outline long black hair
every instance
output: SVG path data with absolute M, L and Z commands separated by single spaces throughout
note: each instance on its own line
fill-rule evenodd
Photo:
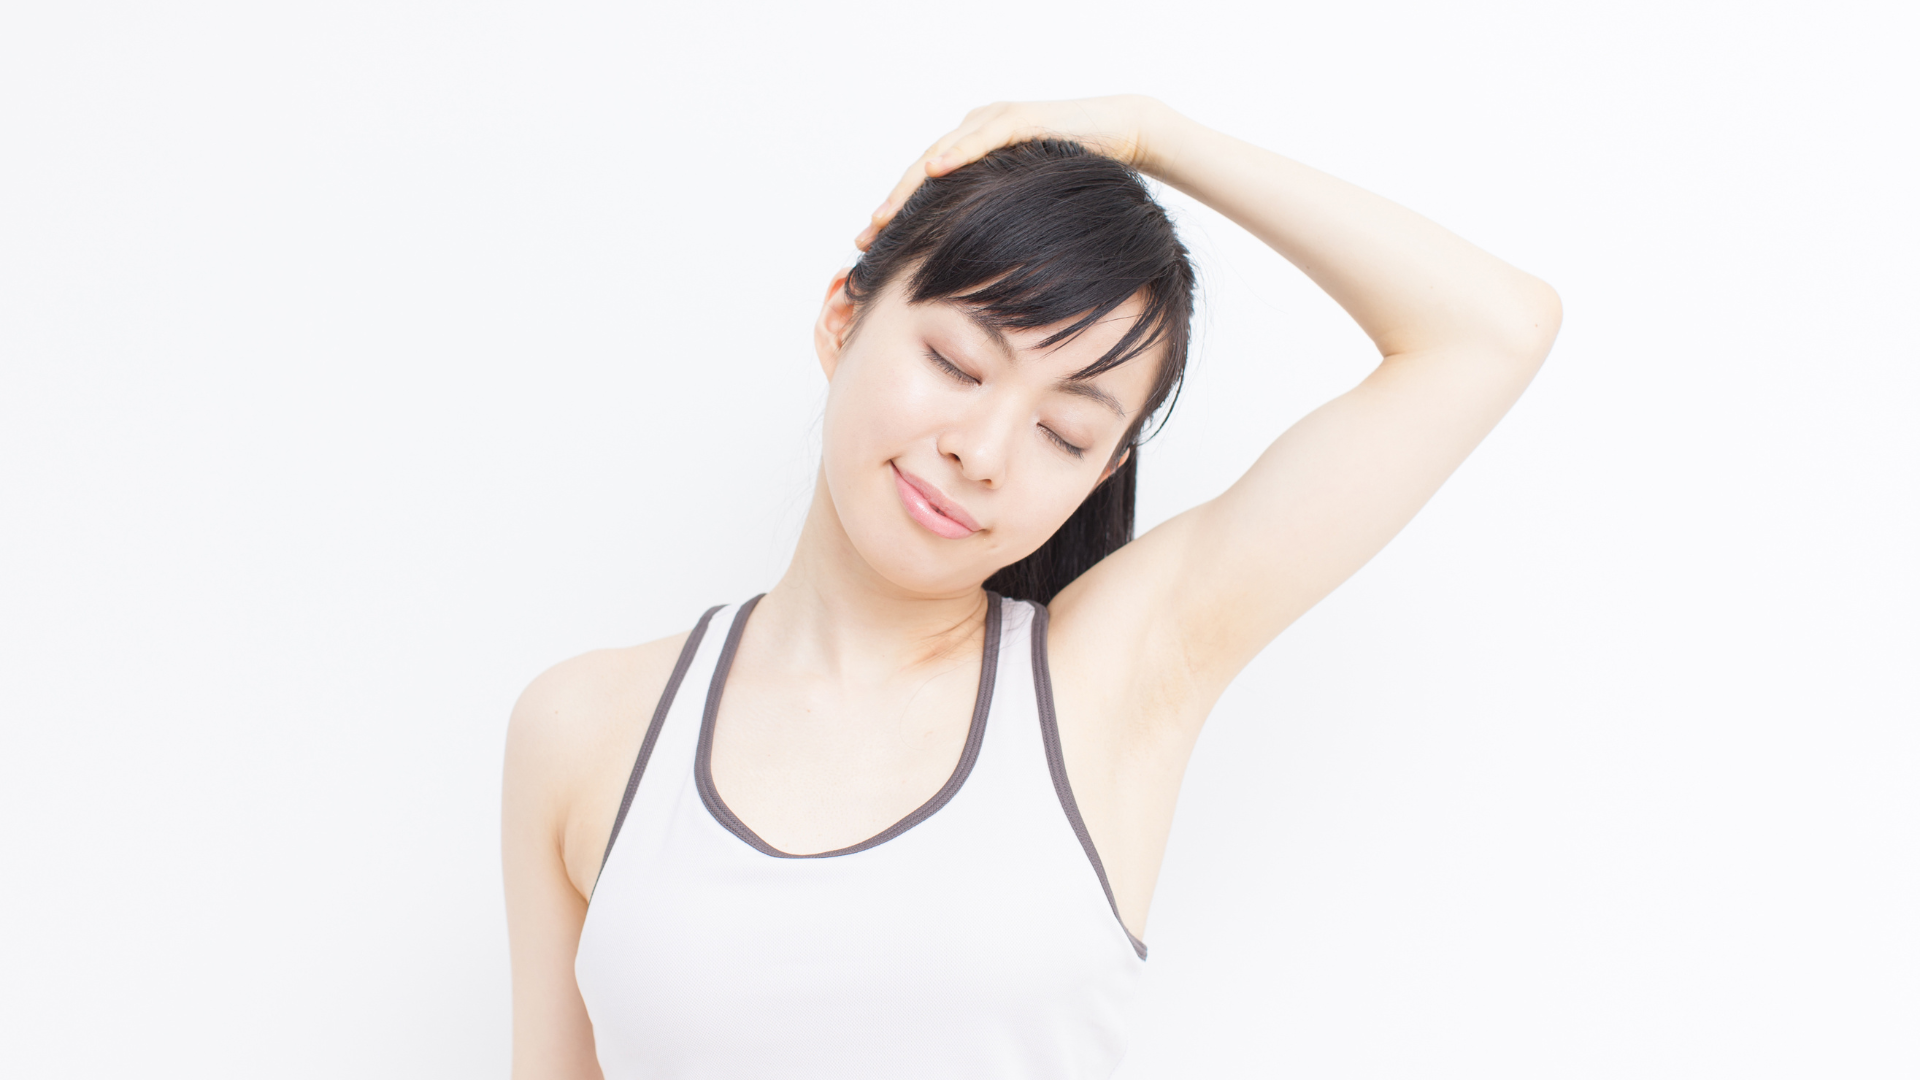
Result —
M 845 290 L 858 309 L 903 272 L 908 273 L 908 303 L 948 298 L 966 304 L 1002 329 L 1034 329 L 1073 320 L 1040 344 L 1046 348 L 1077 335 L 1138 294 L 1146 308 L 1119 342 L 1074 378 L 1096 376 L 1161 345 L 1160 367 L 1146 404 L 1115 447 L 1112 472 L 1037 551 L 990 576 L 984 587 L 1009 597 L 1048 603 L 1063 587 L 1133 538 L 1138 447 L 1145 422 L 1177 396 L 1187 361 L 1195 279 L 1191 261 L 1168 216 L 1133 169 L 1070 141 L 1034 140 L 1001 148 L 951 173 L 922 183 L 850 271 Z

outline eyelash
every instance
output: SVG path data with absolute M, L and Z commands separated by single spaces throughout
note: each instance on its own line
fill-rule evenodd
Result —
M 978 381 L 949 361 L 930 346 L 925 353 L 934 365 L 948 375 L 969 385 L 977 385 Z M 1051 429 L 1042 425 L 1042 429 L 1051 441 L 1064 451 L 1076 458 L 1082 458 L 1085 452 L 1083 448 L 1073 445 Z
M 932 362 L 945 373 L 969 384 L 977 384 L 978 381 L 949 361 L 930 346 L 927 350 L 927 355 Z

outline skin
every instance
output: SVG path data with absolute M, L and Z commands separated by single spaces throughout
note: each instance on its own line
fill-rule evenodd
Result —
M 857 240 L 863 248 L 917 184 L 1009 143 L 1044 135 L 1076 139 L 1194 196 L 1258 236 L 1337 300 L 1379 347 L 1382 362 L 1363 382 L 1285 430 L 1229 490 L 1149 531 L 1075 581 L 1051 603 L 1050 649 L 1065 766 L 1128 928 L 1142 938 L 1181 778 L 1201 726 L 1224 687 L 1271 640 L 1374 555 L 1397 533 L 1508 409 L 1542 364 L 1560 323 L 1559 300 L 1550 288 L 1406 209 L 1285 158 L 1203 127 L 1149 98 L 1130 96 L 1072 102 L 1000 104 L 976 110 L 912 165 Z M 925 801 L 950 775 L 965 736 L 983 637 L 984 578 L 1040 546 L 1112 467 L 1114 450 L 1148 395 L 1156 358 L 1140 358 L 1081 385 L 1065 380 L 1111 346 L 1139 310 L 1137 302 L 1053 350 L 1035 348 L 1055 327 L 995 335 L 951 303 L 906 304 L 890 286 L 856 324 L 839 275 L 830 283 L 813 335 L 828 387 L 821 475 L 792 563 L 747 624 L 719 718 L 713 762 L 715 785 L 742 820 L 772 845 L 793 854 L 832 850 L 874 835 Z M 502 830 L 513 960 L 515 1077 L 599 1077 L 591 1027 L 573 977 L 573 961 L 598 866 L 643 729 L 686 634 L 640 646 L 586 654 L 540 675 L 515 707 L 508 739 Z M 981 527 L 962 539 L 941 538 L 909 516 L 895 487 L 895 467 L 934 485 Z

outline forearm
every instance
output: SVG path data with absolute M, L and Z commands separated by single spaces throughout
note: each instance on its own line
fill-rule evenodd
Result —
M 1408 209 L 1297 162 L 1200 125 L 1164 106 L 1151 109 L 1142 166 L 1152 175 L 1204 203 L 1253 233 L 1309 276 L 1354 318 L 1385 356 L 1469 349 L 1536 361 L 1543 356 L 1558 326 L 1558 302 L 1551 288 Z

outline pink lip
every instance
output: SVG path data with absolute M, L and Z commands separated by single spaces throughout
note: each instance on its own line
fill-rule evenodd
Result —
M 979 530 L 979 526 L 964 509 L 943 495 L 937 487 L 900 469 L 897 464 L 892 464 L 898 492 L 908 512 L 917 522 L 938 535 L 952 539 L 963 538 Z

